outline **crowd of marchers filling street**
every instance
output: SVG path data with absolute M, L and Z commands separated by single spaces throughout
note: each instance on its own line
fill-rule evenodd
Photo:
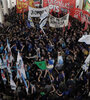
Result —
M 16 11 L 16 7 L 15 7 L 10 10 L 9 11 L 9 15 L 5 15 L 5 24 L 0 24 L 0 100 L 89 100 L 90 86 L 90 62 L 87 64 L 85 64 L 85 61 L 88 56 L 90 52 L 90 44 L 87 45 L 85 42 L 78 42 L 79 39 L 84 35 L 89 35 L 90 33 L 90 26 L 88 26 L 88 29 L 84 31 L 83 29 L 85 25 L 85 23 L 82 24 L 80 21 L 70 16 L 69 18 L 71 25 L 71 26 L 68 30 L 68 27 L 65 27 L 65 29 L 61 28 L 53 28 L 49 27 L 49 23 L 47 22 L 44 28 L 45 33 L 40 29 L 39 24 L 40 19 L 38 18 L 32 18 L 32 19 L 34 23 L 35 27 L 28 27 L 27 24 L 28 14 L 26 11 L 24 14 L 24 18 L 23 20 L 22 14 L 17 14 Z M 66 14 L 62 12 L 59 16 L 58 15 L 58 14 L 52 11 L 52 15 L 56 17 L 63 17 Z M 87 69 L 83 70 L 82 66 L 84 67 L 85 65 L 89 68 Z M 19 74 L 22 70 L 23 74 Z

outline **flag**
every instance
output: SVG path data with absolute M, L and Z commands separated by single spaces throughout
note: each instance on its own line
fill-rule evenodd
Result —
M 47 69 L 46 64 L 46 62 L 45 61 L 41 61 L 39 62 L 35 62 L 35 63 L 40 69 L 45 70 Z
M 6 69 L 7 67 L 8 73 L 11 73 L 10 64 L 10 59 L 12 58 L 9 59 L 7 50 L 5 50 L 5 57 L 1 57 L 3 58 L 3 64 Z M 12 60 L 11 61 L 12 63 Z
M 88 64 L 84 64 L 83 63 L 82 68 L 85 72 L 87 71 L 89 67 Z
M 19 67 L 16 63 L 17 73 L 17 79 L 21 78 L 20 77 L 20 71 L 18 71 L 18 67 Z
M 10 58 L 6 60 L 11 63 L 12 63 L 12 62 L 14 59 L 12 55 L 11 49 L 10 46 L 8 39 L 7 40 L 7 48 L 9 53 L 9 57 L 7 58 Z M 7 51 L 5 49 L 5 53 L 7 57 L 8 55 L 6 53 Z
M 90 45 L 90 35 L 84 35 L 77 41 L 80 42 L 84 42 L 89 45 Z
M 19 67 L 16 63 L 17 73 L 17 79 L 20 79 L 21 84 L 22 82 L 20 70 L 18 70 Z
M 86 64 L 90 63 L 90 54 L 89 54 L 85 61 Z
M 71 25 L 70 21 L 69 20 L 68 27 L 68 31 L 70 29 Z
M 0 69 L 2 69 L 2 61 L 0 57 Z
M 42 32 L 45 34 L 45 33 L 42 27 L 40 27 Z
M 23 80 L 25 85 L 26 91 L 28 94 L 28 86 L 24 77 L 22 73 L 21 72 L 21 76 Z
M 29 5 L 33 6 L 32 5 L 30 1 L 32 0 L 16 0 L 16 3 L 17 13 L 22 13 L 28 11 L 28 5 L 31 6 Z
M 48 14 L 45 10 L 42 15 L 40 17 L 40 24 L 42 21 L 43 20 L 47 18 L 49 13 Z
M 4 83 L 5 81 L 5 85 L 7 80 L 4 73 L 2 69 L 1 70 L 1 74 L 3 81 Z
M 16 90 L 16 85 L 12 78 L 12 74 L 10 74 L 10 82 L 11 88 L 12 90 Z
M 40 27 L 44 34 L 45 34 L 45 33 L 43 29 L 43 28 L 45 25 L 47 21 L 47 17 L 46 19 L 42 20 L 40 24 Z
M 9 43 L 8 38 L 7 41 L 7 46 L 8 52 L 11 52 L 10 44 Z
M 46 33 L 44 31 L 43 28 L 45 25 L 47 21 L 47 19 L 49 12 L 48 14 L 45 10 L 44 13 L 40 16 L 40 20 L 39 24 L 41 29 L 44 34 Z
M 26 80 L 26 76 L 24 66 L 23 60 L 21 56 L 20 55 L 19 50 L 18 52 L 17 59 L 18 71 L 19 73 L 20 71 L 20 76 L 22 73 L 24 77 Z
M 9 73 L 11 73 L 9 60 L 8 55 L 7 53 L 6 58 L 6 67 Z

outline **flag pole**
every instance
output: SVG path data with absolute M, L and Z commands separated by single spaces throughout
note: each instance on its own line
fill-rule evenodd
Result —
M 23 3 L 22 4 L 22 18 L 24 21 L 24 14 Z M 24 1 L 25 0 L 21 1 L 24 2 Z
M 22 17 L 24 21 L 24 10 L 23 8 L 23 12 Z

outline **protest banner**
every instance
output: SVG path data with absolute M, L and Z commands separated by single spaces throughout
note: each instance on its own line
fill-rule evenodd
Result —
M 48 13 L 49 13 L 49 8 L 48 7 L 42 8 L 35 8 L 29 7 L 29 11 L 28 16 L 33 17 L 40 17 L 43 13 L 44 11 Z
M 82 22 L 85 22 L 87 19 L 89 25 L 90 23 L 90 15 L 87 11 L 79 9 L 80 8 L 74 8 L 73 13 L 70 13 L 71 16 L 77 19 Z
M 23 13 L 24 10 L 24 12 L 28 11 L 28 6 L 33 7 L 34 7 L 34 1 L 32 0 L 16 0 L 17 13 Z
M 45 7 L 49 6 L 49 10 L 51 11 L 52 9 L 56 12 L 61 12 L 59 11 L 63 8 L 64 9 L 70 10 L 71 13 L 72 11 L 72 10 L 76 5 L 76 0 L 43 0 L 43 7 Z
M 61 26 L 61 28 L 68 25 L 69 15 L 70 14 L 67 14 L 63 17 L 59 18 L 53 17 L 55 16 L 50 15 L 49 19 L 49 23 L 50 27 L 60 28 Z

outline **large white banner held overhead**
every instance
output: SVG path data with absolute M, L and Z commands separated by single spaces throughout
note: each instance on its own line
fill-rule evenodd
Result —
M 59 18 L 57 18 L 51 15 L 49 17 L 49 26 L 51 27 L 60 28 L 61 27 L 68 26 L 69 14 L 67 14 L 63 17 Z
M 43 13 L 44 11 L 48 13 L 49 13 L 49 7 L 41 8 L 35 8 L 29 7 L 29 13 L 28 13 L 30 17 L 40 17 Z

